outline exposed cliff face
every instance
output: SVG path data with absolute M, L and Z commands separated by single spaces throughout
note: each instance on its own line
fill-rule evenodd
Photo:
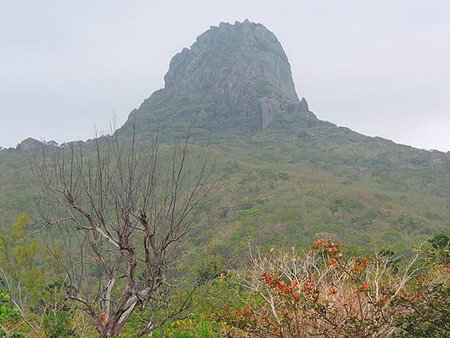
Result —
M 198 37 L 196 42 L 188 49 L 186 48 L 172 59 L 169 70 L 165 77 L 166 88 L 172 90 L 178 94 L 184 94 L 196 91 L 208 91 L 220 101 L 234 105 L 239 100 L 248 101 L 247 95 L 257 96 L 263 94 L 256 92 L 264 85 L 296 103 L 298 100 L 291 74 L 291 70 L 286 55 L 274 34 L 267 30 L 263 25 L 246 22 L 233 24 L 222 23 L 217 27 L 213 27 Z
M 260 24 L 251 23 L 247 20 L 242 23 L 237 22 L 234 24 L 222 23 L 217 27 L 213 27 L 198 37 L 190 49 L 185 48 L 171 60 L 169 69 L 165 77 L 165 88 L 156 92 L 131 114 L 125 128 L 132 123 L 149 125 L 162 129 L 166 127 L 174 127 L 173 123 L 183 124 L 193 123 L 198 127 L 211 131 L 227 129 L 233 129 L 237 131 L 254 131 L 268 127 L 274 119 L 285 114 L 297 114 L 314 118 L 314 114 L 310 113 L 305 99 L 299 101 L 295 88 L 288 59 L 275 35 Z

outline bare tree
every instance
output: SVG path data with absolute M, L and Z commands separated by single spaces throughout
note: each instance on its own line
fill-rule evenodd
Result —
M 67 282 L 67 297 L 78 303 L 79 307 L 89 315 L 101 337 L 115 337 L 121 332 L 132 314 L 139 310 L 147 310 L 148 319 L 136 333 L 138 337 L 151 333 L 155 328 L 173 318 L 186 308 L 189 296 L 178 302 L 178 306 L 169 308 L 166 304 L 173 294 L 170 269 L 180 253 L 180 244 L 193 225 L 198 221 L 207 195 L 215 185 L 212 176 L 213 167 L 201 155 L 191 158 L 189 137 L 182 146 L 158 146 L 157 139 L 150 147 L 138 146 L 135 137 L 125 142 L 114 136 L 95 138 L 91 147 L 65 147 L 58 150 L 44 151 L 41 158 L 34 160 L 32 166 L 44 189 L 43 197 L 39 203 L 39 213 L 46 229 L 48 247 Z

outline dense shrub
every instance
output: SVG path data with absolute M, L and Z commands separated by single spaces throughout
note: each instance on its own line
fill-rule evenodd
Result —
M 272 337 L 381 337 L 394 336 L 419 337 L 446 336 L 449 332 L 449 273 L 440 266 L 425 260 L 423 252 L 419 252 L 406 264 L 400 269 L 392 262 L 396 259 L 393 255 L 375 254 L 371 256 L 349 257 L 342 250 L 342 245 L 338 243 L 319 239 L 308 252 L 298 253 L 294 250 L 287 252 L 278 252 L 274 248 L 265 257 L 259 254 L 253 255 L 251 268 L 244 272 L 239 284 L 253 293 L 254 299 L 241 307 L 225 306 L 218 316 L 228 324 L 227 336 Z M 430 278 L 431 275 L 439 275 L 439 278 Z

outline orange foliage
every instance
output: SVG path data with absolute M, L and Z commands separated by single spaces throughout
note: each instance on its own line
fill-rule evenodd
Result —
M 395 331 L 394 319 L 404 310 L 394 304 L 397 294 L 402 294 L 410 276 L 407 272 L 398 276 L 389 269 L 389 258 L 381 256 L 344 259 L 342 252 L 343 244 L 319 239 L 312 246 L 310 251 L 303 254 L 289 253 L 275 254 L 276 250 L 272 250 L 269 256 L 255 259 L 252 274 L 242 282 L 262 300 L 239 310 L 229 317 L 229 310 L 222 313 L 223 319 L 231 326 L 256 337 L 310 337 L 314 336 L 335 337 L 339 336 L 358 337 L 387 337 Z

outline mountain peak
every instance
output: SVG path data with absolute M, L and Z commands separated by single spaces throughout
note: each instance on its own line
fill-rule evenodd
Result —
M 165 77 L 166 88 L 172 89 L 178 92 L 188 92 L 200 90 L 210 90 L 223 92 L 224 97 L 249 94 L 243 86 L 267 85 L 294 102 L 299 102 L 291 74 L 291 69 L 287 57 L 275 35 L 260 24 L 252 23 L 247 20 L 241 23 L 230 24 L 221 22 L 218 27 L 212 27 L 207 31 L 199 36 L 190 49 L 186 48 L 181 52 L 174 56 L 170 64 L 169 70 Z
M 185 48 L 172 58 L 165 80 L 165 87 L 155 93 L 141 105 L 139 109 L 132 112 L 128 124 L 132 122 L 150 124 L 161 130 L 168 121 L 185 124 L 194 122 L 197 127 L 212 131 L 229 128 L 238 131 L 255 131 L 268 127 L 274 119 L 285 114 L 297 114 L 313 116 L 309 111 L 306 102 L 300 102 L 296 92 L 291 72 L 291 68 L 284 50 L 274 34 L 262 25 L 245 20 L 234 24 L 221 22 L 218 26 L 214 26 L 199 36 L 190 48 Z

